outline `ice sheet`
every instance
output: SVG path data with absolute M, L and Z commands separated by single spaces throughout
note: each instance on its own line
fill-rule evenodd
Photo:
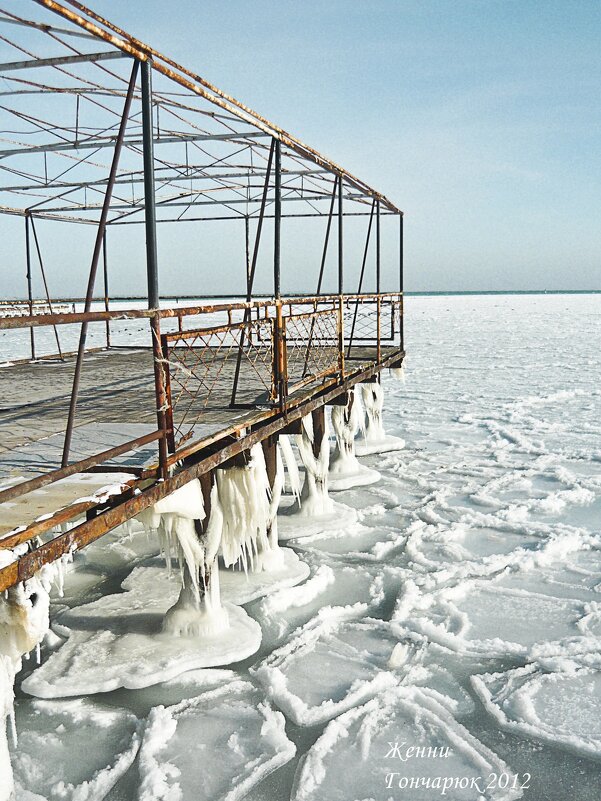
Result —
M 154 708 L 149 716 L 140 753 L 140 782 L 138 792 L 138 801 L 239 801 L 265 776 L 291 759 L 297 750 L 285 733 L 283 715 L 273 710 L 249 681 L 235 681 L 223 687 L 183 701 L 175 706 Z
M 28 801 L 47 799 L 49 801 L 101 801 L 132 764 L 139 748 L 141 725 L 135 716 L 126 711 L 85 699 L 51 701 L 20 699 L 17 705 L 16 716 L 19 740 L 11 755 L 17 791 L 17 799 L 23 798 L 26 787 Z
M 137 622 L 134 616 L 129 620 L 130 630 L 124 632 L 120 625 L 116 631 L 72 631 L 64 645 L 22 682 L 22 689 L 29 694 L 44 698 L 53 698 L 106 692 L 120 687 L 139 688 L 158 683 L 195 668 L 227 665 L 242 660 L 256 652 L 261 642 L 261 627 L 241 607 L 225 604 L 230 623 L 228 631 L 200 637 L 175 637 L 159 630 L 148 631 L 147 621 Z
M 456 801 L 473 801 L 477 798 L 487 801 L 510 801 L 521 797 L 520 789 L 486 790 L 487 778 L 491 772 L 508 775 L 510 786 L 514 784 L 514 775 L 500 759 L 477 740 L 439 703 L 428 692 L 409 687 L 398 687 L 384 692 L 364 705 L 346 712 L 329 724 L 301 762 L 295 780 L 291 801 L 348 801 L 352 799 L 384 801 L 405 796 L 412 799 L 440 799 L 444 780 L 453 777 L 466 780 L 466 788 L 453 789 L 451 795 L 447 786 L 444 793 Z M 410 791 L 406 789 L 410 778 L 429 779 L 432 786 Z M 423 748 L 427 754 L 448 752 L 447 757 L 429 756 L 416 758 L 408 748 Z
M 479 675 L 472 677 L 472 684 L 489 712 L 502 727 L 512 732 L 562 745 L 578 754 L 583 754 L 601 759 L 601 660 L 597 655 L 595 667 L 588 667 L 576 660 L 563 660 L 562 670 L 546 671 L 542 665 L 532 664 L 506 672 Z

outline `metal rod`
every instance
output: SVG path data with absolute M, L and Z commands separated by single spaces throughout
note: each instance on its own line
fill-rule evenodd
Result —
M 142 107 L 143 145 L 144 181 L 144 199 L 146 238 L 148 303 L 150 309 L 159 308 L 158 265 L 156 231 L 156 210 L 154 168 L 152 103 L 152 70 L 150 62 L 146 61 L 141 63 Z
M 48 58 L 27 60 L 5 63 L 0 64 L 0 72 L 40 67 L 55 66 L 87 62 L 92 62 L 117 59 L 126 58 L 128 55 L 120 51 L 105 51 L 105 52 Z
M 31 227 L 34 237 L 34 241 L 40 268 L 49 309 L 51 314 L 53 314 L 52 304 L 48 287 L 38 238 L 33 218 L 31 218 Z M 58 353 L 61 360 L 63 359 L 58 331 L 56 325 L 53 326 Z
M 375 205 L 375 199 L 372 205 L 371 212 L 369 220 L 365 246 L 359 280 L 357 295 L 361 294 L 366 265 L 369 246 L 373 220 Z M 356 300 L 352 324 L 347 351 L 347 357 L 350 355 L 356 324 L 358 313 L 359 303 L 359 299 Z
M 343 186 L 342 175 L 339 175 L 339 182 L 338 205 L 338 294 L 343 295 L 343 210 Z
M 404 217 L 402 213 L 399 216 L 399 222 L 400 226 L 399 233 L 399 291 L 401 295 L 400 301 L 401 305 L 400 312 L 400 345 L 401 349 L 404 349 L 404 305 L 403 301 L 404 283 Z
M 0 150 L 0 157 L 15 155 L 27 155 L 37 153 L 42 153 L 77 150 L 95 150 L 113 146 L 115 142 L 115 137 L 109 137 L 102 139 L 95 139 L 84 142 L 72 142 L 50 143 L 39 145 L 33 145 L 29 147 L 11 148 Z M 163 144 L 171 144 L 181 142 L 224 140 L 244 143 L 245 139 L 263 137 L 265 133 L 254 131 L 246 131 L 241 133 L 215 134 L 184 134 L 173 136 L 154 137 L 153 142 Z M 127 146 L 135 146 L 144 145 L 144 140 L 137 136 L 126 140 Z
M 115 179 L 134 92 L 138 69 L 138 62 L 134 61 L 130 78 L 118 135 L 115 145 L 103 207 L 97 230 L 88 283 L 84 308 L 85 313 L 89 312 L 91 306 L 98 263 L 112 195 L 113 185 Z M 73 381 L 68 418 L 61 463 L 62 467 L 67 467 L 75 417 L 80 379 L 86 343 L 88 323 L 84 320 L 81 327 L 78 349 Z
M 380 202 L 378 199 L 376 202 L 376 294 L 380 295 L 381 289 L 381 241 L 380 212 Z
M 250 303 L 252 295 L 260 242 L 271 172 L 276 140 L 272 139 L 269 155 L 265 179 L 260 210 L 255 238 L 252 262 L 248 280 L 246 301 Z M 245 332 L 244 328 L 241 332 L 233 383 L 230 403 L 231 407 L 235 405 L 245 338 Z M 250 309 L 245 309 L 244 322 L 248 323 L 250 319 Z
M 282 201 L 281 190 L 281 144 L 279 140 L 275 140 L 275 203 L 274 207 L 275 211 L 274 228 L 274 295 L 276 299 L 280 299 L 281 291 L 281 244 L 280 240 L 281 236 L 281 205 Z
M 31 263 L 29 222 L 29 214 L 25 218 L 25 229 L 26 251 L 26 274 L 28 290 L 28 296 L 30 317 L 33 317 L 33 303 L 32 286 Z M 33 361 L 35 358 L 35 341 L 34 328 L 30 326 L 30 335 L 31 357 Z
M 109 295 L 108 272 L 107 241 L 106 229 L 103 235 L 103 274 L 104 296 L 104 306 L 107 313 L 109 312 Z M 107 318 L 105 322 L 106 330 L 106 346 L 109 350 L 111 345 L 110 336 L 110 318 Z

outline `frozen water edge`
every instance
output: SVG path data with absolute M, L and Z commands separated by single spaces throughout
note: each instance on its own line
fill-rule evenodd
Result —
M 573 660 L 594 671 L 599 642 L 594 616 L 587 619 L 585 605 L 600 599 L 601 553 L 594 543 L 601 532 L 601 395 L 598 388 L 601 297 L 506 297 L 484 298 L 407 298 L 408 381 L 404 387 L 384 379 L 386 398 L 383 414 L 386 431 L 406 439 L 406 448 L 367 462 L 382 474 L 381 482 L 335 496 L 356 513 L 361 524 L 338 525 L 298 541 L 312 568 L 309 579 L 291 589 L 268 594 L 248 607 L 265 631 L 258 664 L 296 640 L 302 626 L 324 619 L 338 606 L 352 621 L 364 615 L 389 619 L 396 599 L 413 579 L 422 595 L 473 579 L 501 588 L 561 599 L 551 605 L 566 612 L 566 600 L 577 603 L 573 626 L 580 619 L 586 627 L 560 642 L 545 635 L 520 655 L 467 654 L 462 640 L 452 652 L 396 621 L 394 639 L 427 643 L 432 662 L 450 673 L 458 686 L 471 690 L 471 674 L 506 673 L 532 659 L 542 674 L 563 673 L 562 662 Z M 524 790 L 523 801 L 599 801 L 601 790 L 598 758 L 521 728 L 505 729 L 475 698 L 475 712 L 462 718 L 457 707 L 448 712 L 515 771 L 532 773 L 532 786 Z M 157 552 L 156 545 L 138 533 L 119 544 L 120 535 L 110 535 L 79 554 L 79 559 L 109 575 L 110 592 L 116 592 L 128 569 Z M 107 694 L 107 702 L 126 706 L 132 695 L 148 699 L 136 715 L 147 718 L 149 706 L 173 703 L 200 691 L 191 684 L 178 690 L 165 685 Z M 296 758 L 248 790 L 247 801 L 285 801 L 289 798 Z M 324 723 L 297 728 L 291 715 L 286 729 L 302 757 L 310 750 Z M 310 684 L 322 661 L 318 658 L 304 688 L 293 676 L 288 688 L 311 709 L 320 704 L 318 683 Z M 138 765 L 133 765 L 131 784 L 120 783 L 106 801 L 135 801 Z M 338 801 L 334 785 L 322 783 L 319 801 Z M 371 551 L 379 530 L 391 532 L 381 554 Z M 489 618 L 480 640 L 494 638 L 499 613 Z M 450 682 L 442 689 L 440 675 L 424 682 L 451 696 Z M 248 681 L 247 662 L 227 672 Z M 352 678 L 351 663 L 340 668 L 340 684 Z M 91 600 L 88 593 L 79 599 L 79 605 Z M 352 560 L 353 571 L 340 570 Z M 415 619 L 429 616 L 418 609 Z M 194 676 L 182 674 L 174 682 Z
M 227 631 L 201 637 L 175 637 L 162 632 L 152 633 L 131 631 L 123 634 L 110 631 L 71 631 L 65 644 L 35 671 L 22 682 L 22 689 L 29 694 L 44 698 L 54 698 L 105 692 L 122 687 L 132 689 L 146 687 L 174 677 L 186 671 L 199 668 L 226 665 L 243 660 L 257 651 L 261 642 L 261 627 L 240 607 L 225 603 L 230 625 Z

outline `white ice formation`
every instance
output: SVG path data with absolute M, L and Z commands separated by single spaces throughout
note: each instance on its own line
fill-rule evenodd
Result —
M 16 585 L 5 592 L 0 598 L 0 778 L 0 801 L 7 801 L 11 798 L 13 790 L 12 772 L 6 733 L 6 722 L 10 721 L 13 738 L 16 742 L 16 729 L 14 721 L 14 681 L 16 673 L 20 670 L 23 656 L 38 647 L 49 627 L 49 571 L 46 570 L 37 577 Z
M 561 658 L 559 665 L 545 665 L 545 660 L 505 672 L 471 676 L 472 684 L 488 711 L 499 725 L 505 729 L 516 734 L 550 742 L 555 745 L 560 744 L 579 755 L 601 759 L 601 657 L 596 653 L 588 657 Z
M 336 446 L 330 460 L 328 483 L 331 490 L 343 490 L 358 486 L 366 485 L 374 483 L 380 479 L 380 474 L 375 470 L 369 468 L 359 462 L 355 454 L 355 438 L 362 423 L 361 406 L 356 397 L 357 391 L 353 388 L 349 394 L 349 403 L 345 406 L 336 405 L 332 407 L 331 419 L 336 441 Z
M 326 799 L 369 799 L 373 801 L 385 801 L 403 796 L 430 801 L 446 796 L 456 801 L 512 801 L 521 797 L 520 782 L 503 761 L 473 736 L 451 714 L 452 705 L 441 703 L 441 698 L 427 690 L 411 686 L 387 689 L 363 705 L 349 710 L 330 722 L 306 755 L 296 774 L 291 801 L 322 801 Z M 509 786 L 488 788 L 486 778 L 492 773 L 506 774 Z M 428 785 L 421 785 L 414 795 L 408 796 L 409 780 L 417 775 L 429 777 Z M 410 757 L 417 743 L 430 756 L 417 760 Z M 395 758 L 386 758 L 395 744 L 398 750 Z M 462 778 L 461 789 L 454 784 L 453 776 Z M 444 786 L 445 778 L 452 784 Z
M 405 447 L 405 441 L 398 437 L 386 434 L 383 423 L 382 416 L 384 397 L 382 386 L 377 382 L 359 384 L 366 417 L 365 435 L 356 442 L 355 447 L 357 455 L 362 456 L 373 454 L 400 450 Z
M 19 744 L 12 754 L 17 800 L 22 801 L 102 801 L 134 762 L 140 743 L 140 722 L 131 712 L 83 698 L 69 700 L 52 701 L 20 699 L 17 710 L 17 722 L 19 733 Z
M 138 790 L 138 801 L 214 801 L 218 798 L 224 801 L 240 801 L 264 777 L 294 757 L 296 748 L 286 736 L 282 714 L 273 710 L 264 700 L 259 691 L 246 681 L 235 680 L 169 707 L 159 706 L 151 709 L 140 753 L 140 768 L 141 780 Z
M 334 510 L 334 505 L 328 494 L 328 476 L 330 453 L 327 425 L 327 417 L 324 416 L 324 428 L 323 435 L 317 455 L 314 451 L 315 438 L 312 415 L 310 414 L 302 418 L 302 433 L 297 436 L 297 444 L 301 460 L 305 468 L 305 480 L 303 486 L 298 513 L 304 517 L 321 517 L 331 514 Z

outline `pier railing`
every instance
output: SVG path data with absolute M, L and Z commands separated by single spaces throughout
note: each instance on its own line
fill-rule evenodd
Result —
M 67 464 L 0 491 L 0 504 L 78 472 L 103 470 L 108 462 L 156 440 L 158 445 L 157 463 L 137 473 L 139 481 L 168 474 L 171 466 L 222 437 L 233 437 L 274 417 L 287 414 L 327 390 L 338 387 L 342 392 L 367 371 L 393 364 L 403 358 L 402 293 L 298 297 L 154 310 L 140 309 L 0 317 L 0 330 L 146 319 L 150 322 L 157 423 L 155 430 L 84 459 Z M 10 541 L 13 545 L 44 533 L 63 521 L 54 516 L 16 534 Z M 99 388 L 102 384 L 102 359 L 89 368 L 97 371 Z M 224 410 L 231 410 L 231 422 L 224 427 Z M 70 415 L 76 416 L 76 406 L 71 406 Z

